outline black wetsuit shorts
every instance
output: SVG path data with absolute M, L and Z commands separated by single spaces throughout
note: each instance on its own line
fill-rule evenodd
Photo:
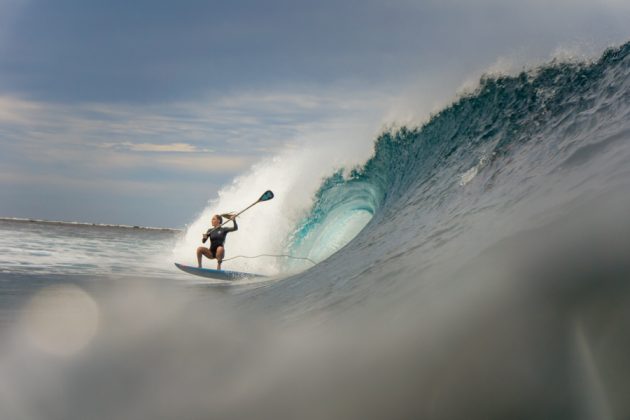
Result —
M 210 239 L 210 250 L 212 258 L 216 258 L 216 254 L 217 248 L 224 245 L 226 237 L 229 232 L 237 231 L 238 227 L 237 223 L 233 220 L 234 227 L 221 227 L 214 229 L 209 229 L 206 234 Z
M 223 246 L 223 244 L 216 243 L 212 243 L 211 241 L 210 247 L 209 247 L 212 258 L 216 258 L 216 253 L 219 246 Z

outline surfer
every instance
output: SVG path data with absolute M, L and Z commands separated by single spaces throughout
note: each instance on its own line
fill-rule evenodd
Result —
M 221 265 L 224 255 L 224 243 L 228 232 L 238 231 L 238 226 L 236 222 L 236 217 L 231 215 L 224 215 L 233 222 L 233 227 L 222 227 L 223 217 L 217 214 L 213 216 L 211 222 L 212 226 L 202 237 L 202 242 L 205 243 L 209 237 L 210 239 L 210 244 L 209 248 L 202 246 L 198 247 L 196 252 L 198 263 L 198 267 L 202 268 L 202 256 L 205 256 L 210 259 L 217 259 L 217 270 L 221 270 Z

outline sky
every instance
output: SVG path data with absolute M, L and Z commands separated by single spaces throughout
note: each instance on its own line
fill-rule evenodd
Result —
M 182 228 L 223 188 L 258 162 L 288 150 L 349 141 L 359 150 L 369 150 L 379 132 L 391 126 L 419 123 L 454 99 L 463 88 L 473 86 L 483 72 L 514 71 L 553 59 L 595 57 L 605 48 L 630 41 L 630 0 L 387 0 L 253 1 L 147 0 L 124 1 L 46 0 L 0 0 L 0 216 Z

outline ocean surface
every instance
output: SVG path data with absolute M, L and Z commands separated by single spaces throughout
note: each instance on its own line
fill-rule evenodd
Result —
M 0 419 L 197 419 L 244 418 L 355 419 L 630 419 L 630 55 L 630 43 L 609 50 L 590 62 L 553 62 L 510 76 L 484 76 L 475 90 L 460 97 L 420 127 L 403 127 L 380 134 L 370 160 L 317 177 L 300 158 L 284 155 L 260 164 L 225 188 L 183 231 L 0 219 Z M 239 218 L 239 231 L 227 235 L 225 269 L 268 274 L 263 280 L 226 282 L 196 278 L 177 271 L 172 262 L 195 263 L 194 250 L 214 213 L 243 209 L 269 187 L 277 196 L 270 202 L 260 203 Z

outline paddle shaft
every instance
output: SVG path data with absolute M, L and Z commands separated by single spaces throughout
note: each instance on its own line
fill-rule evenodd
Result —
M 261 196 L 258 200 L 246 208 L 234 215 L 230 218 L 216 227 L 209 230 L 207 234 L 217 229 L 225 224 L 229 221 L 232 220 L 250 208 L 262 201 L 266 201 L 270 200 L 274 198 L 274 195 L 272 191 L 269 190 L 264 193 Z
M 227 220 L 223 222 L 218 226 L 210 230 L 210 232 L 211 232 L 217 229 L 227 223 L 255 205 L 262 201 L 260 199 L 258 200 L 246 208 L 236 214 L 230 218 L 229 219 L 226 217 Z

